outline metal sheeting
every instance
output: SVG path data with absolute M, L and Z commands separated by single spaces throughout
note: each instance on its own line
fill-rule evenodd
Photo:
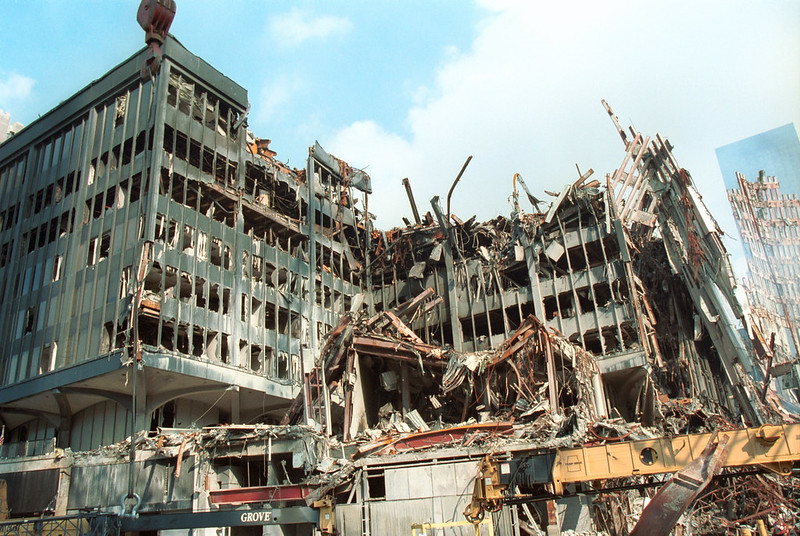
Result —
M 194 456 L 183 459 L 181 475 L 177 478 L 174 477 L 175 465 L 174 459 L 166 459 L 150 460 L 136 463 L 136 483 L 133 490 L 142 498 L 141 512 L 169 509 L 190 508 L 194 488 L 194 478 L 195 460 Z M 68 505 L 69 509 L 91 506 L 109 507 L 118 506 L 123 496 L 127 493 L 128 479 L 128 463 L 103 465 L 79 466 L 73 467 Z
M 462 498 L 450 496 L 403 500 L 401 504 L 395 501 L 375 502 L 370 503 L 371 534 L 378 535 L 410 534 L 411 524 L 429 522 L 434 523 L 458 521 L 463 521 L 462 513 L 468 502 L 470 495 L 468 494 Z M 447 533 L 457 536 L 474 536 L 474 527 L 454 527 Z
M 472 479 L 475 475 L 475 464 L 471 462 L 465 463 L 390 469 L 385 469 L 386 493 L 387 500 L 405 500 L 403 499 L 470 494 L 472 489 Z
M 471 462 L 454 463 L 385 469 L 386 502 L 373 502 L 369 504 L 372 534 L 406 534 L 410 529 L 411 524 L 427 522 L 433 523 L 457 521 L 463 521 L 462 513 L 471 497 L 472 485 L 475 475 L 475 464 Z M 448 534 L 463 535 L 474 535 L 474 529 L 470 527 L 455 527 L 448 530 Z
M 58 485 L 59 469 L 32 471 L 0 474 L 0 479 L 7 481 L 9 509 L 12 517 L 20 516 L 45 510 L 52 500 L 53 504 L 57 491 Z

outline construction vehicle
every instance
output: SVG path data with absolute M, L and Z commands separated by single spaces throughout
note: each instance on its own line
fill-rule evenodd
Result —
M 613 479 L 675 473 L 661 488 L 643 511 L 632 535 L 667 535 L 680 517 L 715 476 L 725 469 L 731 470 L 753 466 L 783 475 L 790 475 L 794 466 L 800 461 L 800 424 L 783 424 L 705 433 L 637 440 L 625 440 L 540 453 L 522 452 L 489 454 L 481 460 L 471 501 L 463 515 L 474 523 L 483 519 L 486 511 L 494 512 L 500 509 L 503 503 L 514 504 L 556 499 L 577 494 L 576 485 L 591 484 L 578 491 L 596 493 L 613 490 L 603 484 Z M 539 490 L 538 494 L 520 493 L 520 489 Z

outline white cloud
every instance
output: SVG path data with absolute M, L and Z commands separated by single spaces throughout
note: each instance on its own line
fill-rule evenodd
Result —
M 252 107 L 258 116 L 259 121 L 265 123 L 269 123 L 282 116 L 287 106 L 296 94 L 305 90 L 306 86 L 303 80 L 285 75 L 279 75 L 260 91 L 258 104 Z
M 8 102 L 14 100 L 24 100 L 29 96 L 35 81 L 31 78 L 13 72 L 0 78 L 0 105 L 4 105 Z
M 399 182 L 408 175 L 421 213 L 429 210 L 432 195 L 443 198 L 468 154 L 475 156 L 453 195 L 452 210 L 464 220 L 475 213 L 482 219 L 508 213 L 512 175 L 519 171 L 534 191 L 555 190 L 577 177 L 576 162 L 583 172 L 591 166 L 601 181 L 622 159 L 624 149 L 599 101 L 606 98 L 626 125 L 632 123 L 648 136 L 660 131 L 674 143 L 679 162 L 693 173 L 701 191 L 721 203 L 710 208 L 715 214 L 726 209 L 724 197 L 712 195 L 720 180 L 713 148 L 790 121 L 800 122 L 799 76 L 785 74 L 792 66 L 780 58 L 796 58 L 799 50 L 791 25 L 779 23 L 799 11 L 785 3 L 783 15 L 752 5 L 740 11 L 719 0 L 703 3 L 704 10 L 687 1 L 663 5 L 625 1 L 542 4 L 518 1 L 486 2 L 493 11 L 478 25 L 478 33 L 470 49 L 459 54 L 447 49 L 435 80 L 413 92 L 413 104 L 406 115 L 407 136 L 382 129 L 376 121 L 361 121 L 347 126 L 323 143 L 328 150 L 357 166 L 369 166 L 375 193 L 370 199 L 371 211 L 382 216 L 378 224 L 385 229 L 411 213 Z M 747 26 L 754 39 L 744 39 L 738 27 Z M 774 88 L 764 80 L 781 80 Z
M 307 41 L 324 39 L 336 35 L 343 35 L 351 31 L 352 25 L 348 18 L 331 16 L 321 16 L 315 17 L 302 11 L 295 7 L 287 13 L 274 17 L 269 24 L 269 30 L 277 43 L 284 46 L 297 46 Z

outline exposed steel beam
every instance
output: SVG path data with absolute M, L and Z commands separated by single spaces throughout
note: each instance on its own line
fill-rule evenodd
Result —
M 316 488 L 314 487 L 302 484 L 290 484 L 286 485 L 251 487 L 222 489 L 209 491 L 209 499 L 212 504 L 240 504 L 262 502 L 285 501 L 302 501 Z

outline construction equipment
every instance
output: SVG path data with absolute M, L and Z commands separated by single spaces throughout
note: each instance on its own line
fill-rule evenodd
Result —
M 717 432 L 638 440 L 625 440 L 598 445 L 585 446 L 546 452 L 515 451 L 504 455 L 508 458 L 498 463 L 499 452 L 481 459 L 471 502 L 463 515 L 473 522 L 483 519 L 486 510 L 497 512 L 507 500 L 516 503 L 570 496 L 579 492 L 569 488 L 578 483 L 592 483 L 592 492 L 603 492 L 603 482 L 611 479 L 635 477 L 676 472 L 651 502 L 653 511 L 648 507 L 642 517 L 648 527 L 647 534 L 667 534 L 678 518 L 715 476 L 724 468 L 755 466 L 784 475 L 791 474 L 794 464 L 800 461 L 800 424 L 780 424 Z M 534 484 L 549 488 L 550 494 L 534 497 L 516 493 L 519 487 L 531 488 Z M 652 532 L 658 526 L 667 532 Z
M 137 13 L 137 21 L 146 33 L 145 41 L 148 46 L 148 55 L 141 69 L 141 77 L 146 80 L 159 73 L 162 56 L 161 48 L 168 33 L 176 12 L 176 5 L 174 0 L 142 0 Z
M 313 507 L 319 510 L 319 517 L 318 528 L 320 533 L 326 535 L 331 535 L 335 534 L 335 502 L 333 496 L 327 495 L 312 503 Z
M 511 476 L 511 465 L 507 462 L 498 462 L 491 455 L 487 455 L 480 462 L 474 485 L 472 500 L 463 513 L 469 522 L 477 524 L 483 520 L 486 510 L 493 512 L 499 511 L 502 506 L 502 501 Z
M 91 512 L 76 515 L 10 519 L 0 521 L 0 535 L 7 536 L 27 535 L 48 536 L 88 536 L 102 534 L 119 534 L 119 518 L 114 514 Z
M 620 442 L 558 450 L 553 466 L 552 481 L 555 495 L 563 495 L 565 484 L 625 477 L 677 472 L 702 455 L 713 434 L 703 433 Z M 782 474 L 790 473 L 792 464 L 800 459 L 800 425 L 795 424 L 772 425 L 719 432 L 728 438 L 727 448 L 729 455 L 723 467 L 735 467 L 760 465 Z

